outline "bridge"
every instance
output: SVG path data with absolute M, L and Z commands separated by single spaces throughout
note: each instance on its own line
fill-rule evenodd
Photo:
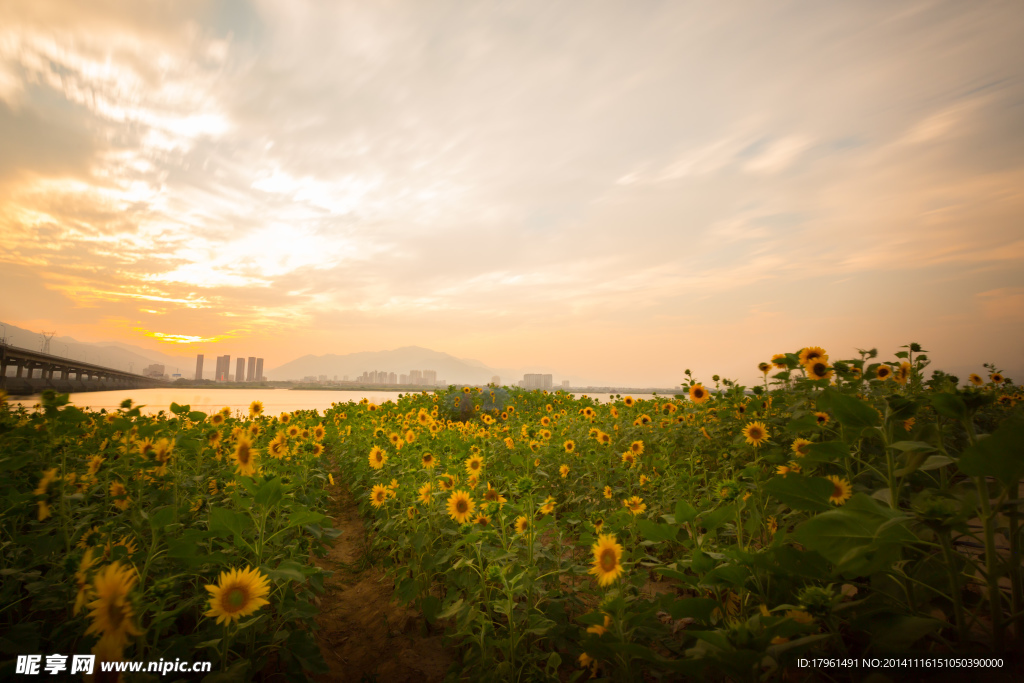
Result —
M 107 390 L 169 387 L 169 382 L 102 366 L 0 343 L 0 388 L 13 395 L 30 395 L 49 389 L 70 393 Z

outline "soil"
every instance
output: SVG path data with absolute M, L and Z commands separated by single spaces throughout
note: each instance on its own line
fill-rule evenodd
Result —
M 367 556 L 368 544 L 365 527 L 347 486 L 340 483 L 330 488 L 332 496 L 329 512 L 341 534 L 335 539 L 327 557 L 316 559 L 317 566 L 335 573 L 324 581 L 326 590 L 320 601 L 318 643 L 331 672 L 316 678 L 324 683 L 331 681 L 418 683 L 442 682 L 455 656 L 444 648 L 441 634 L 429 631 L 420 612 L 401 605 L 395 598 L 393 584 Z

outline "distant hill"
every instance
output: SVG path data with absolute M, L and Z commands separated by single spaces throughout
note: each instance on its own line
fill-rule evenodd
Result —
M 407 374 L 412 370 L 433 370 L 437 372 L 437 379 L 449 384 L 456 383 L 483 384 L 490 382 L 493 375 L 501 376 L 503 383 L 510 383 L 520 377 L 502 376 L 500 371 L 473 360 L 460 359 L 445 353 L 414 346 L 410 346 L 387 351 L 350 353 L 343 355 L 329 354 L 317 356 L 306 355 L 265 372 L 269 380 L 291 380 L 311 376 L 325 375 L 332 381 L 336 375 L 340 381 L 346 376 L 353 381 L 365 371 L 379 371 L 394 372 L 398 375 Z

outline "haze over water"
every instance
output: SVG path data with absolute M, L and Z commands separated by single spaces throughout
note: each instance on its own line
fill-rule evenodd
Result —
M 251 402 L 257 399 L 263 403 L 265 414 L 276 416 L 283 412 L 315 409 L 322 412 L 330 408 L 333 403 L 357 402 L 364 398 L 379 405 L 387 401 L 397 401 L 399 394 L 409 392 L 370 391 L 358 390 L 348 391 L 265 389 L 215 389 L 170 388 L 166 389 L 152 389 L 105 391 L 70 394 L 70 402 L 77 407 L 111 411 L 118 409 L 122 401 L 129 398 L 147 414 L 155 414 L 162 410 L 168 411 L 172 401 L 181 405 L 189 405 L 194 410 L 210 413 L 228 407 L 247 416 Z M 39 403 L 39 395 L 17 399 L 9 399 L 11 403 L 29 408 Z M 612 394 L 586 394 L 604 403 L 611 399 Z M 636 399 L 654 399 L 652 394 L 631 394 Z

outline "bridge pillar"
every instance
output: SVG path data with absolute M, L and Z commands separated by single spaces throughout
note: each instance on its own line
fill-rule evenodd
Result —
M 23 375 L 23 371 L 25 367 L 25 365 L 20 361 L 17 362 L 17 366 L 16 377 L 20 379 Z

